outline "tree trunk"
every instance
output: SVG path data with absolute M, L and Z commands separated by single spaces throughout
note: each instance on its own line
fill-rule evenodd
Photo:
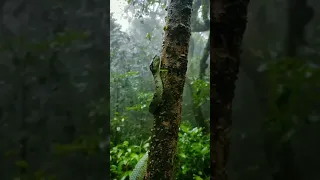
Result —
M 244 1 L 238 0 L 211 0 L 211 41 L 211 72 L 210 76 L 211 92 L 211 125 L 210 129 L 211 133 L 210 139 L 211 147 L 211 169 L 212 173 L 211 178 L 213 180 L 227 180 L 226 164 L 228 159 L 230 139 L 229 134 L 232 122 L 231 118 L 232 106 L 232 102 L 234 97 L 235 83 L 239 69 L 240 57 L 240 46 L 242 42 L 244 32 L 246 28 L 247 20 L 247 7 L 249 3 L 249 0 Z
M 152 130 L 152 137 L 150 145 L 149 160 L 145 179 L 150 180 L 174 180 L 174 172 L 173 168 L 177 147 L 179 126 L 181 121 L 181 106 L 183 90 L 187 68 L 187 61 L 190 36 L 191 36 L 190 22 L 192 6 L 192 0 L 177 0 L 175 1 L 170 1 L 168 8 L 168 14 L 166 18 L 166 22 L 164 38 L 161 55 L 161 69 L 166 69 L 167 71 L 160 73 L 163 84 L 163 89 L 162 102 L 157 111 L 154 112 L 154 127 Z
M 200 61 L 200 65 L 199 78 L 201 80 L 203 80 L 205 75 L 205 72 L 208 67 L 207 60 L 209 56 L 210 50 L 210 35 L 209 33 L 209 38 L 203 51 L 203 53 L 202 57 Z

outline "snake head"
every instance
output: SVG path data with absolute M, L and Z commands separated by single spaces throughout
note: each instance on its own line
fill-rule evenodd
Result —
M 153 60 L 151 62 L 149 68 L 150 66 L 150 70 L 154 75 L 160 68 L 160 58 L 157 54 L 156 56 L 154 56 Z

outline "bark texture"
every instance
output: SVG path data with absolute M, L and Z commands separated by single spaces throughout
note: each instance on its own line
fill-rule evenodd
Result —
M 190 22 L 192 6 L 192 0 L 174 0 L 176 1 L 171 1 L 167 9 L 168 13 L 166 19 L 166 23 L 161 55 L 162 64 L 161 69 L 166 69 L 160 73 L 163 83 L 163 91 L 162 102 L 156 112 L 154 112 L 154 127 L 152 130 L 152 134 L 147 171 L 145 179 L 150 180 L 170 180 L 174 179 L 174 158 L 176 154 L 178 137 L 179 126 L 181 121 L 181 106 L 183 90 L 187 68 L 187 60 L 189 44 L 189 40 L 191 35 Z
M 211 21 L 211 34 L 210 38 L 211 46 L 211 72 L 210 77 L 211 108 L 211 125 L 210 129 L 211 133 L 210 139 L 211 147 L 211 169 L 212 173 L 211 178 L 213 180 L 227 180 L 228 178 L 226 170 L 226 166 L 228 159 L 230 139 L 229 135 L 232 122 L 231 116 L 232 108 L 232 102 L 234 97 L 235 83 L 239 69 L 240 57 L 240 46 L 242 42 L 244 32 L 246 28 L 247 20 L 247 7 L 249 3 L 249 0 L 212 0 L 210 5 Z

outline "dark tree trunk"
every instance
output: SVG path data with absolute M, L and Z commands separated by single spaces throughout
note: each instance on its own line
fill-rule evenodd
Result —
M 232 122 L 231 118 L 232 106 L 232 102 L 234 97 L 235 83 L 239 69 L 240 57 L 240 47 L 247 22 L 247 7 L 249 3 L 249 0 L 242 1 L 240 0 L 211 0 L 211 41 L 211 66 L 210 82 L 211 86 L 211 125 L 210 129 L 211 133 L 210 139 L 211 147 L 211 169 L 212 173 L 211 178 L 213 180 L 227 180 L 226 164 L 228 160 L 230 139 L 229 136 Z

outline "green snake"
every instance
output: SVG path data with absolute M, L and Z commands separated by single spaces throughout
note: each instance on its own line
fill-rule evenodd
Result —
M 160 75 L 161 69 L 161 60 L 160 56 L 156 55 L 152 60 L 149 67 L 152 74 L 154 78 L 155 84 L 155 90 L 153 98 L 149 106 L 149 112 L 152 114 L 157 110 L 162 101 L 163 87 L 163 83 Z M 143 180 L 147 169 L 148 155 L 148 151 L 139 161 L 136 165 L 130 176 L 130 180 Z
M 144 156 L 139 160 L 132 172 L 130 176 L 130 180 L 143 180 L 145 175 L 147 171 L 148 156 L 148 152 L 146 152 Z
M 154 78 L 155 84 L 155 92 L 152 101 L 149 106 L 149 112 L 152 114 L 157 110 L 162 100 L 163 88 L 163 83 L 160 74 L 161 64 L 161 60 L 160 56 L 156 55 L 151 62 L 149 68 L 150 66 L 150 71 L 151 71 Z
M 162 100 L 163 88 L 163 83 L 160 74 L 161 64 L 161 60 L 160 56 L 156 55 L 152 60 L 149 67 L 152 74 L 154 78 L 155 84 L 155 90 L 153 98 L 149 106 L 149 112 L 152 114 L 157 110 Z M 147 169 L 148 155 L 148 151 L 139 161 L 136 165 L 130 176 L 130 180 L 143 180 Z

